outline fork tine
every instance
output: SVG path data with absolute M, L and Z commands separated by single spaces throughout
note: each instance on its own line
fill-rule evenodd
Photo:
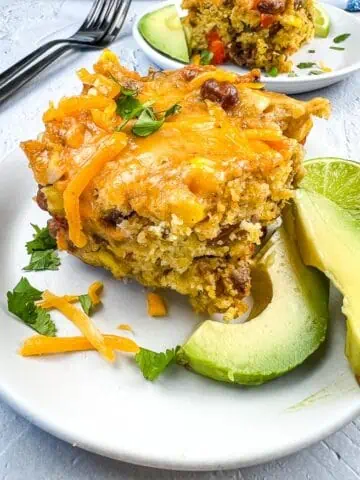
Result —
M 117 36 L 123 25 L 127 15 L 131 2 L 131 0 L 116 0 L 115 11 L 115 15 L 111 22 L 107 31 L 105 35 L 102 40 L 103 41 L 110 42 L 114 40 Z
M 114 0 L 105 0 L 105 3 L 100 14 L 97 19 L 96 23 L 94 27 L 101 31 L 104 31 L 103 26 L 104 23 L 109 17 L 114 5 Z
M 98 13 L 97 12 L 99 5 L 105 1 L 103 0 L 95 0 L 93 3 L 91 8 L 88 14 L 83 23 L 79 29 L 80 30 L 85 30 L 89 28 L 89 27 L 92 23 L 97 17 Z

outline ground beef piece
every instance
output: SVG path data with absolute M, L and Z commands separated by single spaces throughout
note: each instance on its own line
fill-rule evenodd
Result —
M 286 4 L 286 0 L 260 0 L 258 4 L 257 3 L 257 8 L 259 12 L 267 14 L 273 14 L 271 15 L 282 13 L 285 11 Z
M 243 295 L 245 295 L 246 294 L 249 287 L 250 277 L 250 270 L 248 266 L 249 265 L 243 264 L 241 265 L 240 265 L 235 269 L 231 272 L 231 279 L 235 288 Z
M 203 99 L 207 99 L 220 104 L 224 110 L 229 110 L 235 106 L 239 99 L 238 92 L 235 86 L 228 82 L 219 82 L 213 79 L 208 79 L 210 80 L 205 81 L 201 87 L 200 94 Z
M 56 239 L 58 231 L 61 230 L 67 230 L 68 228 L 68 224 L 67 219 L 63 217 L 56 216 L 50 219 L 49 219 L 47 223 L 50 235 L 55 239 Z
M 46 196 L 43 191 L 42 192 L 41 186 L 39 186 L 36 197 L 36 201 L 38 205 L 42 210 L 47 211 L 48 211 L 48 205 Z
M 107 210 L 102 217 L 102 220 L 106 223 L 114 227 L 115 227 L 123 221 L 131 217 L 134 213 L 135 212 L 131 212 L 127 214 L 115 208 L 114 208 Z

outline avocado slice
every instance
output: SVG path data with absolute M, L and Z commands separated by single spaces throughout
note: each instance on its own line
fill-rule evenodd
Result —
M 317 193 L 300 188 L 296 193 L 295 201 L 296 213 L 296 225 L 301 253 L 305 263 L 316 267 L 328 276 L 344 296 L 343 312 L 347 319 L 347 329 L 346 354 L 356 376 L 360 378 L 360 312 L 359 293 L 360 271 L 360 219 L 331 200 Z
M 184 63 L 190 63 L 189 52 L 186 37 L 182 23 L 176 9 L 175 5 L 169 5 L 155 11 L 148 13 L 140 19 L 138 27 L 140 32 L 143 37 L 152 47 L 174 59 L 178 60 Z
M 283 227 L 276 231 L 256 257 L 256 265 L 252 277 L 255 308 L 252 313 L 255 318 L 243 324 L 227 324 L 209 320 L 204 322 L 181 348 L 178 355 L 178 361 L 200 374 L 221 381 L 252 385 L 258 385 L 282 375 L 298 366 L 318 348 L 325 338 L 328 320 L 328 306 L 329 284 L 325 276 L 313 269 L 307 267 L 303 264 L 295 243 L 294 220 L 290 209 L 284 215 Z

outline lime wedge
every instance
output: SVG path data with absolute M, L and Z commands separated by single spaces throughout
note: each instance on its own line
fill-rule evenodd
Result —
M 330 19 L 328 14 L 324 8 L 318 4 L 316 4 L 315 7 L 314 23 L 315 25 L 315 36 L 318 37 L 325 38 L 329 35 L 330 27 Z
M 345 210 L 358 220 L 360 220 L 360 163 L 348 160 L 337 158 L 317 158 L 305 162 L 304 164 L 307 174 L 299 186 L 303 189 L 321 194 Z

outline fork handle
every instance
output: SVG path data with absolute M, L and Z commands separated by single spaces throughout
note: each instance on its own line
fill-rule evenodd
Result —
M 22 70 L 45 53 L 48 50 L 60 43 L 61 41 L 57 40 L 53 40 L 41 46 L 16 63 L 0 74 L 0 87 L 2 87 L 7 83 L 13 79 L 15 75 L 20 74 Z
M 83 35 L 83 39 L 81 40 L 73 38 L 63 39 L 57 39 L 50 41 L 43 45 L 38 48 L 0 74 L 0 88 L 7 84 L 9 82 L 13 80 L 15 75 L 19 75 L 23 70 L 49 50 L 58 45 L 62 44 L 80 48 L 96 48 L 96 46 L 90 44 L 95 40 L 91 36 L 87 36 Z
M 50 53 L 43 58 L 31 65 L 31 60 L 27 61 L 28 68 L 24 70 L 18 75 L 13 77 L 9 80 L 2 86 L 0 86 L 0 105 L 22 87 L 42 71 L 66 52 L 74 46 L 70 45 L 65 45 Z M 47 50 L 43 49 L 45 50 L 36 57 L 37 58 L 43 54 Z

